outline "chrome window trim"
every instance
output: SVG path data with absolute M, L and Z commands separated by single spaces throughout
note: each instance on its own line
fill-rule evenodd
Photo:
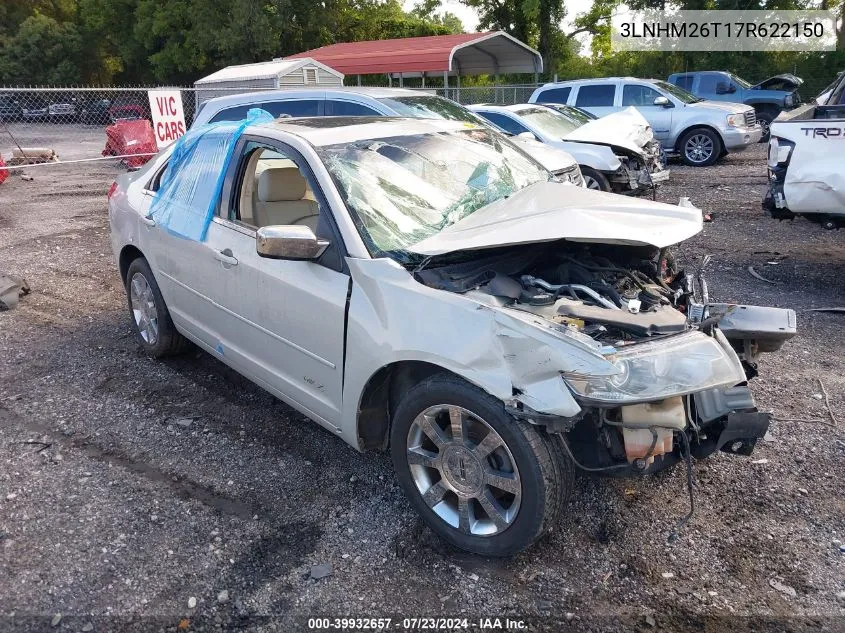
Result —
M 212 221 L 222 226 L 229 228 L 249 237 L 256 238 L 256 228 L 250 228 L 250 226 L 240 222 L 233 221 L 223 218 L 216 214 L 212 219 Z

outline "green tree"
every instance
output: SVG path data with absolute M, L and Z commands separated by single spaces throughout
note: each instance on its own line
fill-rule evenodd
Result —
M 412 16 L 419 18 L 425 21 L 445 27 L 451 33 L 464 33 L 464 27 L 459 17 L 452 13 L 447 11 L 442 13 L 438 11 L 441 6 L 441 0 L 423 0 L 415 5 L 411 12 Z
M 57 85 L 65 85 L 79 82 L 82 41 L 76 25 L 71 22 L 59 22 L 53 18 L 37 13 L 23 20 L 14 35 L 6 40 L 0 55 L 0 84 L 29 84 L 33 83 Z

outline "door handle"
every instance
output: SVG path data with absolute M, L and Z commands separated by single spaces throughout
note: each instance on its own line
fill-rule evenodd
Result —
M 143 216 L 142 215 L 141 220 L 145 225 L 152 227 L 156 226 L 156 221 L 150 216 Z
M 238 265 L 238 259 L 234 257 L 232 251 L 228 248 L 221 251 L 215 251 L 214 256 L 217 260 L 228 266 L 234 266 Z

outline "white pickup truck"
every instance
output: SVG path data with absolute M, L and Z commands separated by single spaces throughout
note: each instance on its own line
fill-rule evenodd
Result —
M 776 219 L 790 219 L 800 215 L 820 223 L 827 229 L 839 228 L 845 225 L 845 72 L 830 90 L 824 93 L 824 103 L 812 103 L 781 114 L 772 122 L 768 153 L 769 188 L 762 202 L 763 210 Z

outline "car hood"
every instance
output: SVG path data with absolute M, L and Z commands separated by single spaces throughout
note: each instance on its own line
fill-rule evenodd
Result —
M 728 114 L 735 114 L 742 113 L 753 108 L 747 105 L 737 103 L 717 101 L 706 100 L 690 104 L 686 104 L 685 107 L 690 108 L 699 108 L 709 110 L 720 110 Z
M 524 139 L 517 136 L 512 136 L 508 138 L 522 149 L 522 150 L 544 166 L 549 171 L 553 173 L 569 169 L 578 164 L 576 160 L 567 152 L 535 140 Z
M 648 122 L 636 108 L 629 107 L 624 110 L 588 122 L 564 137 L 566 141 L 593 143 L 618 146 L 641 154 L 646 144 L 654 138 L 652 129 Z
M 650 245 L 661 248 L 678 243 L 700 232 L 702 225 L 701 210 L 653 202 L 551 182 L 540 182 L 518 191 L 509 197 L 485 206 L 440 232 L 408 248 L 412 252 L 428 256 L 458 251 L 567 239 L 575 241 L 633 245 Z
M 754 90 L 767 90 L 771 89 L 786 90 L 795 90 L 804 83 L 802 79 L 791 73 L 785 73 L 770 77 L 751 87 Z M 773 87 L 778 86 L 778 88 Z

